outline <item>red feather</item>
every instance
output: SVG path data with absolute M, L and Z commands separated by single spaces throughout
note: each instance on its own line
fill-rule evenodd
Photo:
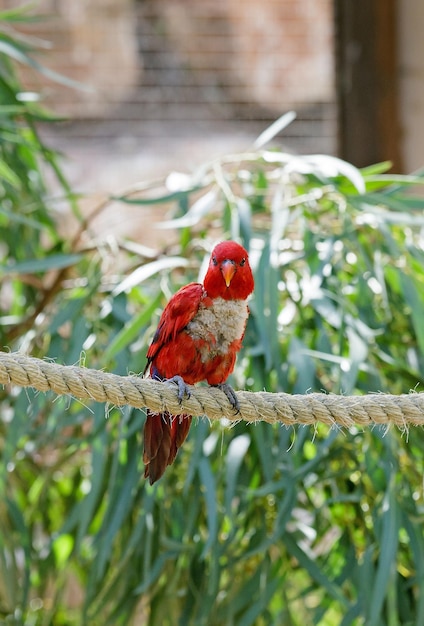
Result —
M 248 315 L 246 300 L 253 290 L 254 284 L 246 250 L 237 243 L 229 241 L 217 245 L 212 253 L 204 284 L 191 283 L 179 290 L 171 299 L 162 313 L 156 333 L 148 350 L 146 370 L 150 368 L 151 377 L 162 380 L 177 376 L 182 378 L 186 384 L 193 384 L 205 380 L 212 385 L 223 384 L 234 369 L 236 354 L 240 350 Z M 187 436 L 193 417 L 186 415 L 172 415 L 167 412 L 155 413 L 148 411 L 144 431 L 144 451 L 145 475 L 152 484 L 162 476 L 167 466 L 173 462 L 177 453 Z

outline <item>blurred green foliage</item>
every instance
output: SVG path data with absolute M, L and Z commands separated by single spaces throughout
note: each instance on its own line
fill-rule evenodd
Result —
M 265 626 L 270 624 L 400 626 L 424 624 L 423 430 L 308 428 L 293 429 L 240 423 L 229 430 L 200 418 L 175 463 L 153 488 L 143 480 L 141 433 L 146 414 L 130 408 L 119 409 L 7 387 L 0 392 L 0 622 L 5 624 L 54 625 L 107 624 Z M 153 184 L 119 198 L 138 211 L 168 208 L 169 243 L 160 250 L 118 240 L 111 250 L 80 246 L 86 228 L 54 155 L 37 135 L 36 121 L 49 119 L 36 102 L 24 97 L 5 43 L 27 56 L 28 50 L 6 29 L 0 31 L 0 270 L 1 349 L 20 349 L 67 364 L 78 362 L 122 374 L 144 369 L 145 353 L 166 299 L 181 285 L 198 278 L 199 269 L 216 239 L 228 237 L 240 239 L 250 252 L 256 283 L 245 341 L 232 382 L 237 388 L 304 393 L 311 391 L 357 394 L 373 392 L 405 393 L 422 390 L 424 357 L 423 302 L 424 260 L 422 178 L 387 174 L 388 164 L 377 165 L 360 172 L 347 163 L 326 156 L 295 156 L 267 147 L 271 132 L 259 139 L 252 151 L 207 163 L 191 176 L 172 173 L 162 185 Z M 70 209 L 81 222 L 73 241 L 66 241 L 56 230 L 54 204 L 48 196 L 43 174 L 46 166 L 54 169 Z M 18 11 L 0 15 L 7 25 L 23 16 Z

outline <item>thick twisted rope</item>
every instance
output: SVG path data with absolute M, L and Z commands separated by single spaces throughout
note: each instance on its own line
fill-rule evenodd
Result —
M 0 353 L 0 384 L 34 388 L 42 392 L 51 391 L 59 395 L 70 395 L 78 399 L 107 402 L 117 406 L 128 405 L 139 408 L 147 407 L 153 411 L 168 411 L 172 414 L 188 414 L 196 416 L 205 416 L 212 420 L 224 418 L 233 421 L 244 420 L 248 422 L 264 421 L 274 423 L 312 425 L 320 422 L 334 426 L 349 427 L 355 424 L 365 426 L 376 424 L 392 424 L 402 429 L 415 425 L 424 425 L 424 393 L 413 393 L 395 396 L 387 394 L 372 394 L 361 396 L 340 396 L 317 393 L 302 395 L 291 395 L 283 393 L 253 392 L 237 391 L 240 409 L 237 413 L 232 409 L 225 394 L 220 389 L 209 387 L 190 387 L 191 396 L 179 402 L 175 385 L 135 376 L 121 376 L 78 366 L 65 366 L 16 353 Z

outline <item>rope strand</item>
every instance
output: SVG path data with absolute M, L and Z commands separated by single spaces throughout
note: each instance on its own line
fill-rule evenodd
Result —
M 77 366 L 65 366 L 17 353 L 0 353 L 0 384 L 34 388 L 42 392 L 51 391 L 59 395 L 70 395 L 78 399 L 107 402 L 117 406 L 128 405 L 138 408 L 148 408 L 155 412 L 168 411 L 173 415 L 184 413 L 196 416 L 205 416 L 212 420 L 226 418 L 231 421 L 243 420 L 249 422 L 265 421 L 269 423 L 312 425 L 321 422 L 332 426 L 349 427 L 353 425 L 370 426 L 374 424 L 393 424 L 403 430 L 411 426 L 424 425 L 424 393 L 412 393 L 395 396 L 388 394 L 372 394 L 360 396 L 342 396 L 314 393 L 303 395 L 292 395 L 283 393 L 255 392 L 240 391 L 236 393 L 241 409 L 236 413 L 231 407 L 225 394 L 216 387 L 190 387 L 191 396 L 179 403 L 175 385 L 135 376 L 122 376 Z

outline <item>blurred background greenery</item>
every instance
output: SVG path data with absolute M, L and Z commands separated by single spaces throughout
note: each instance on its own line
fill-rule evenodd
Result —
M 423 430 L 297 428 L 239 424 L 230 429 L 199 418 L 177 460 L 158 484 L 151 488 L 143 479 L 141 433 L 146 414 L 131 408 L 118 409 L 15 388 L 0 390 L 0 619 L 3 624 L 47 625 L 116 624 L 177 625 L 347 625 L 388 626 L 424 624 Z M 291 120 L 289 114 L 258 139 L 253 150 L 205 163 L 190 176 L 172 173 L 166 180 L 147 184 L 117 198 L 134 212 L 161 211 L 166 245 L 146 248 L 135 241 L 96 242 L 91 236 L 90 220 L 79 215 L 78 200 L 65 181 L 57 155 L 39 138 L 37 123 L 55 120 L 21 87 L 14 60 L 34 65 L 28 44 L 3 29 L 0 38 L 0 347 L 68 364 L 77 363 L 122 374 L 143 371 L 146 351 L 164 304 L 177 287 L 197 278 L 215 240 L 237 237 L 249 250 L 257 281 L 245 341 L 232 382 L 236 388 L 301 393 L 312 391 L 351 394 L 382 391 L 395 394 L 422 390 L 424 357 L 423 297 L 424 257 L 421 175 L 395 176 L 386 162 L 361 170 L 328 156 L 295 156 L 268 147 L 274 133 Z M 71 239 L 61 233 L 59 205 L 74 214 L 80 225 Z M 10 11 L 1 15 L 3 25 L 24 19 L 22 12 Z M 55 198 L 49 194 L 46 180 L 53 175 L 57 181 Z

